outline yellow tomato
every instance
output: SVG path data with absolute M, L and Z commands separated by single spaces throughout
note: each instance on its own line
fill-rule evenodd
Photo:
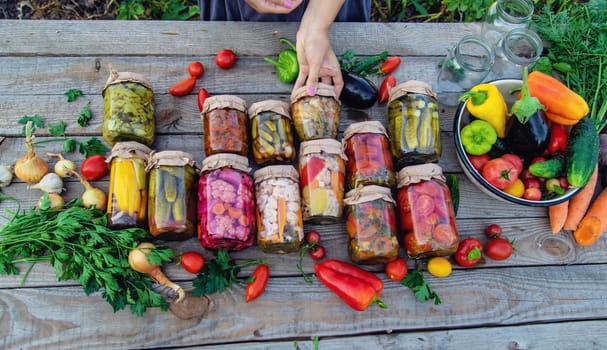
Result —
M 442 278 L 450 275 L 452 271 L 452 265 L 447 258 L 443 257 L 433 257 L 428 260 L 427 268 L 429 273 L 436 277 Z
M 525 188 L 523 181 L 519 178 L 517 178 L 510 186 L 503 190 L 505 192 L 515 197 L 521 198 L 524 194 Z

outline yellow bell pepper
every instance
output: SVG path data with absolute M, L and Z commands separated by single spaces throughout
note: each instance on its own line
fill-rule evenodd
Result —
M 499 138 L 504 138 L 506 135 L 506 124 L 508 116 L 508 107 L 502 94 L 496 86 L 492 84 L 484 83 L 473 87 L 467 92 L 461 95 L 460 100 L 461 102 L 469 101 L 466 105 L 467 109 L 472 116 L 490 123 L 494 127 Z

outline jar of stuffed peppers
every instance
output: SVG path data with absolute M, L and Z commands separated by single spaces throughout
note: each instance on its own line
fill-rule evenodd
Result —
M 315 96 L 310 96 L 305 86 L 293 91 L 291 95 L 291 113 L 296 131 L 300 141 L 304 141 L 327 138 L 336 138 L 338 133 L 340 117 L 341 103 L 335 93 L 333 86 L 328 84 L 319 83 Z
M 240 155 L 226 153 L 209 156 L 203 160 L 198 185 L 198 237 L 203 247 L 213 250 L 224 249 L 232 251 L 239 251 L 252 245 L 255 238 L 255 207 L 253 179 L 249 174 L 248 159 Z
M 220 153 L 232 153 L 247 157 L 248 153 L 248 145 L 247 126 L 248 118 L 246 114 L 247 109 L 246 102 L 237 96 L 231 95 L 218 95 L 209 97 L 205 100 L 201 116 L 203 122 L 205 155 L 208 156 Z
M 388 133 L 390 140 L 392 156 L 396 159 L 396 168 L 400 169 L 408 165 L 438 162 L 441 154 L 440 129 L 437 95 L 432 90 L 430 85 L 422 81 L 409 80 L 390 89 L 390 96 L 388 104 Z
M 299 164 L 298 165 L 301 182 L 301 190 L 303 205 L 303 211 L 302 215 L 304 222 L 317 223 L 321 224 L 338 222 L 341 218 L 343 211 L 343 204 L 345 181 L 345 162 L 341 143 L 334 139 L 322 139 L 302 142 L 300 146 Z
M 303 238 L 303 229 L 301 200 L 299 192 L 299 174 L 293 165 L 270 165 L 257 170 L 254 174 L 256 193 L 257 227 L 257 244 L 262 251 L 269 253 L 285 253 L 298 251 Z
M 108 217 L 108 225 L 111 229 L 135 227 L 147 228 L 148 177 L 146 172 L 147 160 L 150 153 L 151 149 L 140 143 L 132 141 L 117 142 L 113 147 L 111 153 L 107 159 L 110 170 L 110 177 L 108 193 L 107 213 Z
M 112 147 L 116 142 L 127 141 L 135 141 L 151 147 L 154 140 L 155 132 L 154 107 L 154 95 L 151 82 L 143 75 L 131 72 L 117 72 L 112 70 L 102 92 L 104 104 L 104 116 L 102 128 L 102 135 L 105 141 Z
M 398 172 L 397 201 L 401 237 L 408 256 L 415 258 L 450 255 L 456 251 L 459 243 L 458 232 L 456 225 L 455 216 L 451 195 L 441 168 L 438 164 L 430 163 L 405 167 Z
M 252 150 L 253 158 L 258 165 L 274 164 L 279 163 L 289 163 L 294 160 L 296 154 L 292 124 L 288 103 L 277 100 L 267 100 L 254 103 L 249 107 L 248 114 L 250 118 L 250 126 Z
M 365 121 L 351 124 L 344 132 L 343 140 L 346 159 L 346 188 L 351 189 L 365 185 L 376 185 L 390 187 L 395 186 L 396 182 L 389 142 L 386 130 L 379 121 Z
M 348 253 L 352 262 L 362 264 L 381 264 L 393 260 L 398 256 L 400 248 L 398 240 L 395 209 L 395 202 L 391 194 L 391 188 L 377 185 L 368 185 L 355 188 L 347 193 L 344 201 L 345 209 L 346 231 L 348 235 Z
M 148 204 L 148 225 L 150 233 L 157 238 L 165 240 L 184 240 L 193 236 L 196 232 L 196 208 L 197 202 L 196 191 L 196 173 L 195 160 L 191 154 L 180 151 L 162 151 L 157 153 L 151 152 L 146 169 L 149 173 Z

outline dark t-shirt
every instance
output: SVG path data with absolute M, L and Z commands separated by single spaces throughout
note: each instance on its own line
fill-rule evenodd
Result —
M 199 5 L 201 12 L 201 20 L 211 21 L 300 21 L 307 5 L 308 1 L 306 0 L 292 12 L 286 15 L 278 14 L 259 14 L 243 0 L 198 0 Z M 335 20 L 337 22 L 370 22 L 371 0 L 346 0 Z M 327 2 L 333 0 L 323 0 Z

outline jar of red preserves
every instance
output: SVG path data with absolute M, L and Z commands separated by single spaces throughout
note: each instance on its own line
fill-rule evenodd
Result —
M 396 185 L 396 179 L 393 167 L 393 162 L 388 137 L 385 129 L 379 121 L 366 121 L 352 124 L 345 130 L 343 138 L 344 147 L 344 151 L 346 158 L 346 184 L 348 189 L 352 189 L 359 186 L 370 185 L 374 185 L 392 187 Z
M 391 194 L 391 188 L 376 185 L 360 186 L 348 192 L 344 201 L 345 209 L 346 231 L 348 235 L 348 253 L 352 262 L 363 264 L 381 264 L 393 260 L 398 256 L 400 247 L 398 240 L 395 209 L 395 202 Z
M 438 164 L 425 164 L 405 167 L 398 172 L 397 199 L 398 212 L 400 224 L 400 232 L 403 239 L 403 244 L 408 255 L 412 258 L 416 258 L 436 256 L 446 256 L 454 253 L 457 249 L 459 241 L 451 195 L 441 168 Z
M 341 218 L 343 211 L 343 204 L 345 181 L 345 162 L 341 143 L 333 138 L 301 142 L 298 168 L 301 181 L 301 190 L 303 205 L 303 221 L 322 224 L 338 222 Z
M 203 160 L 198 185 L 198 237 L 203 247 L 213 250 L 224 249 L 232 251 L 239 251 L 252 245 L 255 237 L 255 208 L 253 178 L 249 175 L 248 158 L 238 155 L 226 153 L 209 156 Z
M 210 97 L 205 100 L 201 114 L 204 132 L 204 145 L 205 155 L 208 156 L 220 153 L 232 153 L 247 157 L 248 153 L 248 147 L 247 124 L 248 118 L 246 114 L 247 109 L 246 102 L 237 96 L 229 95 L 219 95 Z
M 282 163 L 289 163 L 295 159 L 296 154 L 292 124 L 288 103 L 277 100 L 267 100 L 254 103 L 249 107 L 248 114 L 250 118 L 250 126 L 252 150 L 253 158 L 258 165 L 262 165 Z
M 327 138 L 336 138 L 338 133 L 340 117 L 341 104 L 335 93 L 333 86 L 328 84 L 319 83 L 315 96 L 310 96 L 305 86 L 293 91 L 291 95 L 291 114 L 299 140 L 304 141 Z

